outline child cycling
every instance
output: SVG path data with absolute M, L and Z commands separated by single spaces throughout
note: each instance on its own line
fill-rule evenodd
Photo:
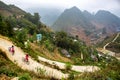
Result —
M 25 56 L 25 61 L 28 62 L 28 59 L 29 55 L 27 53 Z
M 14 46 L 12 44 L 11 51 L 13 55 L 15 51 L 14 49 Z
M 9 47 L 9 52 L 13 53 L 11 54 L 14 55 L 15 49 L 14 51 L 14 46 L 12 44 L 12 47 Z

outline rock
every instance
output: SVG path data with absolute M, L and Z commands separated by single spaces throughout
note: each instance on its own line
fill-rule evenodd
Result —
M 62 48 L 61 53 L 67 57 L 71 57 L 71 56 L 67 50 L 63 49 Z

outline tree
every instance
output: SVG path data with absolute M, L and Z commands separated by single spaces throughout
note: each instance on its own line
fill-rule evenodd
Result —
M 11 21 L 6 20 L 7 30 L 8 31 L 7 35 L 11 37 L 12 37 L 14 33 L 13 28 L 10 22 Z
M 68 50 L 71 51 L 76 52 L 74 53 L 80 52 L 80 44 L 81 46 L 80 42 L 76 41 L 78 42 L 74 42 L 74 40 L 67 35 L 68 34 L 62 31 L 61 32 L 57 32 L 56 34 L 55 41 L 57 46 Z
M 34 13 L 34 24 L 38 25 L 39 23 L 40 17 L 38 13 Z
M 22 43 L 25 43 L 23 42 L 27 40 L 27 32 L 24 28 L 24 30 L 21 30 L 19 33 L 18 31 L 16 37 L 17 41 L 18 41 Z
M 67 35 L 65 32 L 61 31 L 62 32 L 57 32 L 55 38 L 56 45 L 59 47 L 66 48 L 67 44 L 66 41 L 68 40 L 66 39 Z
M 34 13 L 34 16 L 29 13 L 26 13 L 24 17 L 25 18 L 33 23 L 37 25 L 39 25 L 40 17 L 38 13 Z
M 4 35 L 5 36 L 9 36 L 9 37 L 13 36 L 13 29 L 9 20 L 4 20 L 4 19 L 1 15 L 0 17 L 0 34 Z
M 34 15 L 33 17 L 30 13 L 26 13 L 24 16 L 24 18 L 25 18 L 33 23 L 34 21 Z

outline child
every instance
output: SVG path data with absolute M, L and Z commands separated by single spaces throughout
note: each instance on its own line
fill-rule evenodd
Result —
M 30 55 L 26 54 L 25 59 L 26 62 L 28 62 L 28 58 L 29 56 Z
M 10 47 L 10 53 L 11 51 L 13 55 L 15 51 L 14 49 L 14 46 L 12 45 L 11 49 Z

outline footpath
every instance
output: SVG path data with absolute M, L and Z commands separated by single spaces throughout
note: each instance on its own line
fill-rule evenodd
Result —
M 2 50 L 12 62 L 16 64 L 24 70 L 27 70 L 35 72 L 37 74 L 39 74 L 38 69 L 41 69 L 45 71 L 44 75 L 48 77 L 52 77 L 57 79 L 68 78 L 69 74 L 62 73 L 62 72 L 56 69 L 54 69 L 50 67 L 49 67 L 37 62 L 38 61 L 33 60 L 30 56 L 29 61 L 31 63 L 27 64 L 22 60 L 25 56 L 25 53 L 18 47 L 14 45 L 11 41 L 0 37 L 0 50 Z M 80 72 L 93 72 L 97 70 L 99 70 L 99 68 L 95 66 L 78 66 L 72 65 L 72 70 Z M 53 65 L 53 63 L 58 66 L 60 67 L 58 68 L 65 69 L 65 65 L 66 64 L 55 61 L 49 60 L 39 56 L 38 58 L 40 61 L 47 62 L 52 65 Z M 13 44 L 15 49 L 15 53 L 13 56 L 8 50 L 8 48 L 12 46 Z

